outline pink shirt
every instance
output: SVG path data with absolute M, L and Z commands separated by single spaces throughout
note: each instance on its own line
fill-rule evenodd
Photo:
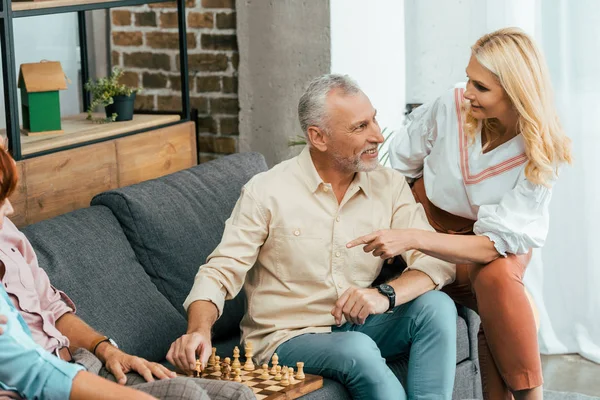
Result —
M 64 293 L 56 289 L 51 285 L 46 272 L 39 267 L 36 255 L 29 241 L 8 218 L 5 218 L 3 227 L 0 231 L 0 259 L 5 265 L 5 275 L 0 280 L 14 305 L 18 309 L 31 331 L 33 340 L 49 352 L 61 347 L 69 345 L 69 340 L 55 326 L 56 321 L 67 312 L 75 312 L 75 307 L 71 299 Z

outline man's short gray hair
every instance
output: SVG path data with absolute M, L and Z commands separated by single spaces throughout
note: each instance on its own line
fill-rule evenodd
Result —
M 314 79 L 309 83 L 308 87 L 300 99 L 298 107 L 298 115 L 301 128 L 305 135 L 309 126 L 316 126 L 328 132 L 326 109 L 326 99 L 329 92 L 335 89 L 341 90 L 344 95 L 353 95 L 362 91 L 355 81 L 347 75 L 335 74 L 327 74 Z

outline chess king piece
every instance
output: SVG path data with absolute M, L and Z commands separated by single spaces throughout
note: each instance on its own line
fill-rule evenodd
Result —
M 238 368 L 241 368 L 241 364 L 239 360 L 240 352 L 238 347 L 236 346 L 235 345 L 233 352 L 233 360 L 232 367 L 234 370 Z
M 262 373 L 259 378 L 265 380 L 270 378 L 268 364 L 263 364 L 262 367 Z
M 253 371 L 255 370 L 255 366 L 252 359 L 253 355 L 253 350 L 252 343 L 250 342 L 246 342 L 245 351 L 246 363 L 245 361 L 244 367 L 243 367 L 245 371 Z
M 214 347 L 213 346 L 211 355 L 208 360 L 207 365 L 208 368 L 211 368 L 215 366 L 215 362 L 216 350 L 218 350 Z
M 305 379 L 305 375 L 303 370 L 304 366 L 304 362 L 297 362 L 297 372 L 295 378 L 299 380 L 301 380 Z
M 277 353 L 274 353 L 272 357 L 272 362 L 271 360 L 272 366 L 272 368 L 270 372 L 271 375 L 276 375 L 277 371 L 278 360 L 278 356 Z

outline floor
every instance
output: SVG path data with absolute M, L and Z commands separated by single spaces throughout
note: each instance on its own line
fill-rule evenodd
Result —
M 567 355 L 542 355 L 542 363 L 544 379 L 544 388 L 550 390 L 581 393 L 586 395 L 600 397 L 600 365 L 587 360 L 576 354 L 571 354 Z

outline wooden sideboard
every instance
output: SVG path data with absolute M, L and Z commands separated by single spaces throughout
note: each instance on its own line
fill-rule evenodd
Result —
M 15 212 L 11 219 L 19 228 L 27 225 L 81 208 L 88 207 L 93 196 L 107 190 L 125 186 L 172 173 L 196 165 L 197 161 L 195 126 L 193 122 L 184 122 L 163 128 L 58 152 L 17 162 L 20 179 L 17 189 L 11 198 Z

